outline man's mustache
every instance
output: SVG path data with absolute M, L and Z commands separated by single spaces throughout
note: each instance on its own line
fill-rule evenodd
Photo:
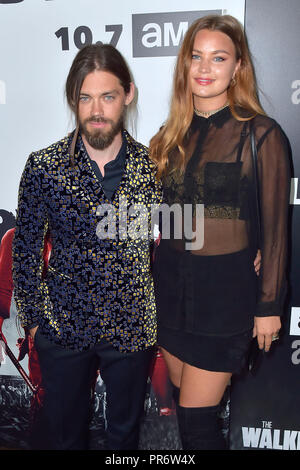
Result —
M 91 122 L 95 122 L 99 123 L 103 122 L 104 123 L 111 123 L 111 120 L 103 118 L 104 117 L 95 116 L 93 116 L 85 120 L 85 123 Z

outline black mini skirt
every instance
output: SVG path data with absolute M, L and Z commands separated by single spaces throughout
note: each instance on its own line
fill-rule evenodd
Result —
M 238 372 L 243 368 L 251 341 L 256 301 L 257 278 L 253 265 L 254 257 L 248 249 L 224 255 L 208 256 L 199 256 L 186 252 L 177 252 L 166 242 L 162 241 L 156 251 L 153 273 L 157 307 L 158 325 L 158 344 L 175 356 L 183 361 L 195 366 L 206 370 L 230 372 Z
M 240 373 L 246 365 L 248 355 L 253 333 L 253 329 L 246 332 L 231 336 L 222 337 L 198 335 L 170 329 L 164 327 L 161 325 L 158 326 L 158 345 L 162 347 L 171 354 L 185 363 L 204 370 L 219 372 L 230 372 L 236 374 Z

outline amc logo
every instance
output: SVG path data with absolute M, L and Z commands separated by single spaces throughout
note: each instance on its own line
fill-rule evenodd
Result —
M 222 10 L 204 10 L 200 11 L 178 12 L 144 14 L 136 14 L 132 15 L 132 31 L 133 53 L 133 57 L 147 57 L 170 56 L 176 56 L 181 42 L 189 26 L 196 20 L 201 17 L 211 14 L 222 14 Z

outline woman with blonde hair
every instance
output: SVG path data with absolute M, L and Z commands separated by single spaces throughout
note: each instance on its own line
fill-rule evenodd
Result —
M 280 318 L 286 287 L 285 272 L 287 248 L 286 243 L 289 188 L 289 166 L 286 140 L 279 125 L 265 114 L 259 103 L 253 67 L 243 29 L 236 19 L 228 15 L 222 16 L 214 15 L 198 19 L 188 30 L 180 50 L 175 71 L 173 92 L 169 116 L 165 124 L 150 142 L 150 156 L 158 166 L 158 177 L 162 179 L 165 204 L 172 208 L 170 237 L 164 229 L 165 220 L 161 219 L 161 240 L 156 252 L 154 272 L 158 317 L 158 343 L 161 347 L 168 367 L 170 377 L 178 396 L 177 414 L 183 449 L 222 449 L 226 447 L 218 420 L 219 405 L 232 374 L 241 371 L 245 364 L 252 337 L 257 337 L 259 348 L 269 351 L 272 340 L 276 339 L 281 326 Z M 259 277 L 254 274 L 253 262 L 259 245 L 261 252 L 261 265 Z M 260 211 L 257 215 L 255 193 L 258 186 Z M 257 148 L 257 180 L 252 154 Z M 256 138 L 252 153 L 250 133 L 252 129 Z M 182 215 L 180 232 L 177 218 L 179 207 Z

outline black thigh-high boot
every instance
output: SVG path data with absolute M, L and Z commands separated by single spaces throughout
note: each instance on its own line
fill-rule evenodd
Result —
M 218 414 L 219 410 L 219 405 L 206 407 L 193 408 L 183 407 L 179 405 L 177 407 L 177 415 L 179 428 L 183 450 L 222 450 L 226 449 L 226 445 L 219 422 L 219 418 Z

